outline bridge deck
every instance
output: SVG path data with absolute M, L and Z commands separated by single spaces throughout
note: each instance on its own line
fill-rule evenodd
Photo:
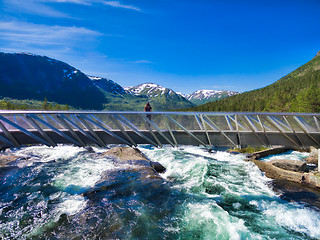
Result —
M 53 112 L 47 111 L 0 111 L 0 147 L 19 147 L 34 144 L 44 144 L 50 146 L 54 146 L 58 144 L 73 144 L 78 146 L 95 145 L 103 147 L 110 144 L 123 144 L 134 146 L 141 144 L 149 144 L 159 147 L 166 144 L 173 146 L 182 145 L 202 145 L 209 148 L 213 146 L 276 146 L 280 145 L 297 148 L 305 148 L 311 146 L 319 147 L 320 139 L 319 114 L 309 114 L 303 113 L 299 114 L 287 113 L 223 113 L 157 112 L 148 113 L 142 112 L 75 112 L 57 111 Z

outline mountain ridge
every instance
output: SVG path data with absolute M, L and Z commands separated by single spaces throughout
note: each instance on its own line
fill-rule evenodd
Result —
M 190 94 L 186 95 L 186 98 L 193 103 L 197 105 L 203 104 L 209 102 L 215 101 L 232 96 L 240 93 L 237 92 L 221 90 L 198 90 Z
M 98 90 L 89 78 L 79 70 L 61 61 L 42 56 L 27 54 L 17 54 L 1 53 L 0 51 L 0 82 L 2 87 L 0 89 L 0 96 L 21 99 L 28 99 L 43 100 L 46 98 L 50 101 L 56 102 L 60 104 L 66 104 L 71 105 L 77 108 L 92 109 L 102 109 L 102 105 L 104 102 L 104 96 L 102 92 Z
M 152 105 L 153 105 L 157 108 L 163 107 L 164 106 L 169 109 L 179 109 L 191 107 L 195 106 L 194 104 L 181 95 L 177 94 L 176 92 L 169 88 L 166 88 L 157 84 L 153 83 L 143 83 L 133 87 L 129 87 L 125 88 L 125 90 L 134 95 L 139 96 L 146 96 Z
M 64 62 L 44 56 L 27 53 L 6 53 L 0 52 L 0 101 L 2 101 L 0 107 L 9 109 L 28 109 L 26 108 L 34 109 L 40 106 L 41 101 L 46 101 L 52 105 L 56 105 L 59 110 L 61 104 L 70 106 L 73 109 L 102 110 L 142 111 L 146 102 L 151 101 L 154 111 L 162 111 L 185 108 L 195 106 L 190 102 L 173 91 L 173 90 L 162 87 L 159 96 L 141 93 L 142 94 L 133 94 L 127 91 L 121 86 L 112 80 L 105 78 L 93 76 L 88 76 L 79 70 Z M 34 102 L 35 106 L 30 105 Z

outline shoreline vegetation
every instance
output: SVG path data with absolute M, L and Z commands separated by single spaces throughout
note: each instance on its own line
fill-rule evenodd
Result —
M 53 102 L 49 102 L 46 98 L 42 101 L 34 100 L 31 99 L 21 100 L 5 97 L 5 98 L 0 99 L 0 109 L 3 110 L 63 110 L 65 111 L 70 110 L 74 110 L 67 104 L 60 104 Z
M 234 153 L 253 153 L 269 149 L 269 148 L 262 146 L 255 147 L 253 146 L 246 146 L 248 147 L 240 148 L 236 148 L 228 149 L 227 152 Z

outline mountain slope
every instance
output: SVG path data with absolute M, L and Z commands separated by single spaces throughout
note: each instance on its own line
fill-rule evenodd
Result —
M 121 94 L 125 94 L 126 92 L 120 85 L 109 79 L 98 77 L 90 76 L 86 76 L 91 79 L 94 85 L 96 86 L 102 91 L 106 93 Z
M 45 97 L 49 101 L 53 101 L 62 104 L 67 104 L 77 108 L 90 109 L 102 109 L 102 105 L 105 100 L 104 94 L 99 90 L 85 74 L 73 67 L 63 62 L 52 59 L 47 57 L 28 54 L 18 54 L 0 53 L 0 82 L 1 86 L 0 91 L 0 96 L 18 99 L 33 99 L 43 101 Z
M 247 92 L 214 102 L 209 103 L 187 110 L 194 111 L 253 111 L 260 112 L 258 111 L 281 112 L 320 112 L 320 54 L 318 53 L 312 60 L 297 69 L 274 83 L 263 88 Z
M 148 98 L 144 96 L 136 96 L 129 93 L 117 83 L 109 79 L 98 77 L 92 76 L 88 76 L 92 81 L 95 86 L 104 93 L 105 99 L 103 106 L 103 110 L 114 111 L 143 111 L 144 106 L 148 100 Z
M 161 110 L 180 109 L 185 108 L 192 107 L 195 105 L 189 101 L 185 98 L 182 95 L 178 94 L 171 89 L 163 87 L 159 85 L 152 83 L 145 83 L 133 87 L 129 87 L 125 88 L 127 91 L 133 95 L 138 96 L 143 96 L 148 98 L 154 110 L 160 111 Z
M 137 93 L 128 92 L 118 84 L 109 79 L 91 76 L 87 76 L 79 70 L 63 62 L 43 56 L 21 53 L 17 54 L 3 53 L 0 52 L 0 98 L 1 104 L 0 108 L 9 109 L 39 109 L 44 103 L 45 98 L 51 108 L 44 109 L 58 109 L 71 107 L 73 109 L 115 110 L 120 111 L 142 111 L 147 101 L 151 100 L 154 111 L 163 111 L 195 106 L 181 96 L 168 89 L 159 86 L 148 93 L 144 92 Z
M 227 91 L 205 90 L 197 90 L 199 91 L 194 92 L 191 94 L 186 95 L 186 98 L 193 103 L 197 105 L 203 104 L 209 102 L 215 101 L 232 96 L 240 93 L 237 92 Z

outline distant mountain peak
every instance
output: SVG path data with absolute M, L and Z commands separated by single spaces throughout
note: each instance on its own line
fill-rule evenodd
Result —
M 157 84 L 153 83 L 144 83 L 133 87 L 129 87 L 125 88 L 129 93 L 136 95 L 145 95 L 149 97 L 156 97 L 160 95 L 166 94 L 170 95 L 172 94 L 176 94 L 172 89 L 166 88 Z
M 31 53 L 25 52 L 20 52 L 16 54 L 26 55 L 33 56 L 37 56 L 42 57 L 42 56 Z
M 182 95 L 175 92 L 172 89 L 164 87 L 154 83 L 145 83 L 132 87 L 128 87 L 124 89 L 129 93 L 133 95 L 139 96 L 143 96 L 147 97 L 153 108 L 154 106 L 158 109 L 177 109 L 188 108 L 194 106 L 194 104 L 193 104 Z
M 196 104 L 202 104 L 204 103 L 218 100 L 238 94 L 238 92 L 227 91 L 223 90 L 199 90 L 185 96 L 190 101 Z
M 316 57 L 320 56 L 320 51 L 318 51 L 316 55 Z

